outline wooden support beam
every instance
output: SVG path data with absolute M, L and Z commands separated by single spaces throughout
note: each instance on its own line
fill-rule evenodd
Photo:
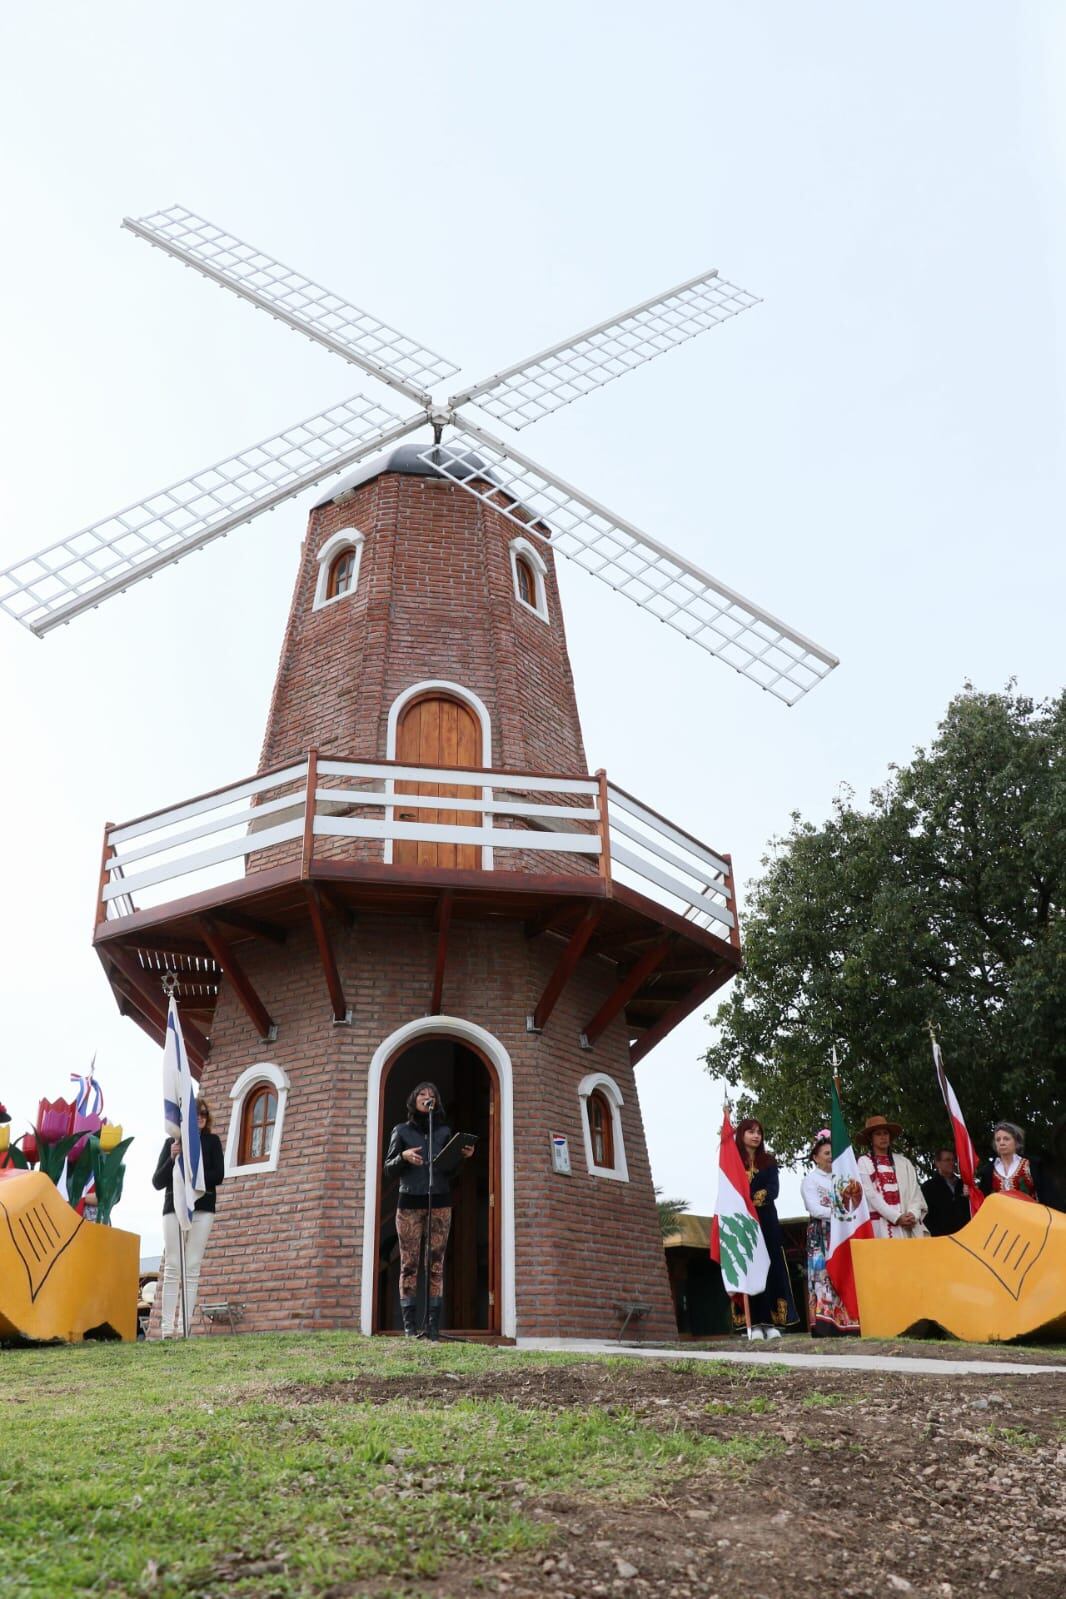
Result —
M 256 937 L 281 945 L 285 943 L 288 935 L 286 929 L 278 925 L 230 908 L 220 908 L 215 912 L 216 920 L 228 926 L 249 933 Z
M 165 1033 L 168 1009 L 161 982 L 163 973 L 146 970 L 129 950 L 112 946 L 106 950 L 107 959 L 112 963 L 113 972 L 119 972 L 138 997 L 142 1008 L 146 1007 Z M 205 1061 L 211 1049 L 210 1042 L 196 1025 L 182 1018 L 182 1032 L 190 1053 L 194 1052 Z M 184 976 L 195 981 L 195 974 L 180 973 L 175 973 L 180 984 Z
M 570 899 L 553 900 L 544 910 L 524 922 L 523 931 L 526 939 L 532 939 L 553 928 L 556 923 L 563 923 L 581 913 L 587 901 Z
M 681 1022 L 735 974 L 732 966 L 719 967 L 666 1011 L 630 1048 L 630 1063 L 634 1066 Z
M 161 1048 L 165 1045 L 167 1021 L 166 1013 L 157 1009 L 117 968 L 110 972 L 110 981 L 118 999 L 120 1014 L 130 1016 Z M 205 1060 L 193 1043 L 191 1033 L 196 1032 L 183 1019 L 182 1028 L 188 1058 L 193 1075 L 199 1080 L 205 1068 Z
M 433 982 L 429 1014 L 437 1015 L 441 1014 L 443 985 L 453 904 L 453 894 L 449 889 L 441 895 L 437 905 L 434 917 L 438 935 Z
M 197 918 L 197 925 L 212 955 L 231 984 L 238 999 L 262 1040 L 272 1043 L 277 1037 L 276 1026 L 213 916 L 204 915 Z
M 668 935 L 643 953 L 615 987 L 583 1030 L 581 1040 L 583 1047 L 591 1047 L 606 1028 L 622 1010 L 644 982 L 663 962 L 673 943 L 673 937 Z
M 333 1011 L 333 1021 L 338 1024 L 351 1023 L 351 1013 L 346 1003 L 332 942 L 330 938 L 321 900 L 315 884 L 308 881 L 305 886 L 312 929 L 325 977 Z
M 321 902 L 326 905 L 349 927 L 354 926 L 357 919 L 355 911 L 346 902 L 336 888 L 323 885 L 320 882 L 317 886 Z
M 527 1019 L 527 1028 L 531 1031 L 541 1031 L 546 1024 L 559 998 L 580 960 L 604 913 L 606 906 L 604 901 L 595 901 L 587 904 L 584 914 L 568 940 L 534 1011 Z

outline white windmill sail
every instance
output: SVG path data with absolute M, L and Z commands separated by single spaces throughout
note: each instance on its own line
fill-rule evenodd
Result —
M 482 381 L 449 399 L 450 409 L 470 402 L 519 430 L 707 330 L 712 329 L 760 302 L 759 297 L 721 278 L 714 269 L 624 311 Z
M 792 705 L 840 663 L 836 657 L 664 545 L 478 427 L 459 422 L 442 444 L 427 447 L 420 458 L 521 527 L 786 703 Z
M 426 387 L 446 380 L 459 370 L 455 365 L 308 278 L 183 207 L 175 206 L 138 219 L 124 218 L 123 226 L 216 282 L 413 399 L 428 405 Z
M 0 573 L 0 606 L 39 636 L 281 503 L 426 423 L 424 411 L 404 420 L 365 396 L 356 395 L 94 524 Z

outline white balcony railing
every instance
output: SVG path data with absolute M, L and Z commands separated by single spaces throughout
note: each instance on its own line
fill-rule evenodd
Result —
M 598 774 L 567 776 L 338 760 L 311 754 L 308 758 L 106 830 L 98 919 L 112 921 L 201 891 L 245 880 L 274 865 L 298 864 L 303 876 L 322 858 L 389 865 L 401 846 L 422 846 L 420 863 L 451 865 L 474 862 L 474 869 L 604 878 L 626 884 L 690 921 L 737 944 L 731 863 Z

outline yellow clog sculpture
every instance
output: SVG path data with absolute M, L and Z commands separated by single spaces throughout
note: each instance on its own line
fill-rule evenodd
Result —
M 953 1236 L 905 1241 L 880 1239 L 855 1241 L 852 1246 L 862 1337 L 888 1338 L 921 1331 L 932 1322 L 964 1342 L 1001 1342 L 1036 1337 L 1047 1338 L 1066 1335 L 1066 1214 L 1004 1195 L 991 1195 L 967 1225 Z
M 0 1338 L 74 1342 L 92 1336 L 115 1336 L 128 1341 L 136 1338 L 139 1258 L 139 1238 L 134 1234 L 84 1221 L 61 1196 L 49 1178 L 35 1171 L 0 1170 Z

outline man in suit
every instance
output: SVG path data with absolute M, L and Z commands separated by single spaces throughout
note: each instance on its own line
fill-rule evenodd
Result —
M 955 1169 L 955 1154 L 952 1148 L 945 1146 L 936 1151 L 934 1159 L 935 1174 L 920 1186 L 928 1206 L 926 1225 L 932 1236 L 945 1236 L 954 1234 L 970 1220 L 969 1195 Z

